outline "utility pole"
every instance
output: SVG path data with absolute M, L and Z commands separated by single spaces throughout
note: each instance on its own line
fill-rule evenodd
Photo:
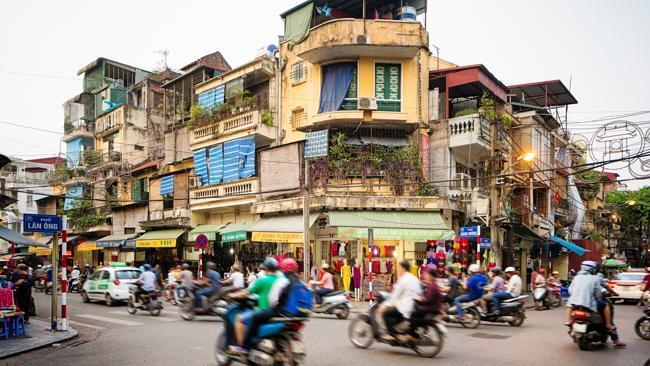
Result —
M 310 275 L 310 237 L 309 233 L 310 227 L 310 213 L 309 190 L 309 160 L 304 158 L 304 185 L 303 208 L 303 234 L 304 248 L 303 252 L 304 258 L 303 263 L 304 277 L 305 281 L 309 281 Z
M 54 233 L 52 242 L 51 263 L 52 282 L 51 311 L 51 331 L 56 331 L 58 326 L 58 313 L 57 309 L 58 305 L 57 303 L 58 297 L 57 289 L 58 277 L 58 233 Z
M 492 137 L 491 141 L 492 149 L 492 159 L 490 159 L 490 169 L 489 176 L 491 177 L 489 181 L 489 210 L 488 223 L 490 228 L 491 250 L 495 253 L 497 266 L 502 266 L 502 248 L 498 233 L 499 231 L 499 226 L 496 221 L 499 214 L 499 207 L 497 177 L 497 170 L 499 163 L 497 160 L 497 142 L 499 130 L 496 122 L 492 121 Z

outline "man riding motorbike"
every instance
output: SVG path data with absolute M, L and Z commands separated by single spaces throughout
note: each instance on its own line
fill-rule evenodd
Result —
M 593 261 L 583 261 L 581 265 L 581 269 L 573 279 L 569 288 L 569 298 L 567 302 L 567 319 L 565 323 L 566 326 L 571 326 L 573 322 L 572 315 L 572 308 L 575 306 L 581 306 L 594 312 L 598 312 L 602 313 L 607 329 L 609 330 L 612 341 L 616 346 L 625 346 L 625 344 L 618 339 L 618 335 L 615 327 L 612 322 L 612 313 L 609 303 L 599 300 L 602 287 L 616 295 L 605 284 L 602 278 L 597 275 L 599 271 L 599 264 Z
M 440 288 L 441 292 L 445 293 L 443 300 L 446 303 L 450 305 L 453 304 L 455 298 L 457 297 L 460 286 L 460 282 L 458 278 L 455 274 L 455 265 L 450 264 L 446 266 L 446 273 L 445 275 L 448 281 L 447 285 Z
M 396 332 L 394 327 L 405 319 L 410 319 L 414 306 L 415 297 L 421 294 L 422 290 L 420 282 L 417 277 L 410 273 L 411 265 L 408 261 L 404 260 L 397 265 L 397 273 L 398 279 L 388 301 L 381 305 L 384 309 L 382 313 L 388 334 L 383 337 L 385 341 L 394 341 Z
M 502 276 L 502 272 L 500 267 L 493 267 L 491 270 L 492 280 L 491 284 L 485 288 L 490 292 L 483 296 L 483 300 L 487 303 L 488 301 L 494 305 L 495 301 L 494 302 L 495 295 L 497 298 L 506 293 L 506 284 L 504 279 Z M 499 311 L 499 307 L 495 308 L 490 309 L 497 315 Z
M 425 273 L 423 283 L 424 281 L 425 288 L 422 295 L 415 298 L 415 307 L 413 313 L 411 314 L 410 331 L 406 338 L 410 341 L 413 341 L 417 335 L 415 331 L 420 323 L 428 316 L 440 314 L 443 296 L 436 281 L 437 270 L 429 267 Z
M 75 282 L 80 280 L 81 273 L 78 266 L 74 266 L 73 269 L 70 274 L 70 278 L 69 281 L 70 285 L 68 288 L 68 292 L 70 292 L 72 287 L 72 286 Z
M 471 264 L 468 269 L 469 280 L 462 286 L 469 291 L 466 294 L 459 296 L 455 299 L 455 303 L 457 310 L 457 315 L 458 321 L 462 321 L 464 313 L 462 307 L 462 303 L 476 300 L 481 298 L 484 293 L 484 287 L 488 284 L 487 277 L 480 272 L 480 268 L 478 264 Z
M 322 302 L 322 297 L 334 291 L 333 276 L 329 271 L 329 266 L 326 262 L 321 265 L 322 275 L 318 281 L 312 281 L 312 284 L 315 284 L 319 286 L 319 288 L 315 290 L 316 303 L 320 305 Z
M 508 280 L 505 291 L 494 293 L 492 297 L 492 301 L 493 311 L 497 314 L 499 313 L 501 304 L 502 301 L 510 299 L 517 297 L 521 295 L 522 285 L 522 280 L 518 275 L 513 267 L 507 267 L 505 271 Z
M 155 274 L 151 271 L 152 267 L 148 264 L 143 264 L 143 271 L 139 277 L 136 283 L 138 286 L 138 290 L 135 295 L 137 300 L 142 295 L 146 295 L 151 293 L 151 292 L 155 291 L 156 287 L 156 281 Z
M 206 263 L 207 270 L 204 277 L 193 282 L 200 287 L 202 287 L 195 291 L 195 312 L 200 312 L 204 311 L 203 296 L 209 297 L 215 293 L 221 286 L 221 278 L 220 274 L 216 270 L 216 264 L 210 261 Z

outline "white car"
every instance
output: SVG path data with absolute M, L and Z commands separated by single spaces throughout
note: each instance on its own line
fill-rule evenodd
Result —
M 93 300 L 105 301 L 106 305 L 111 306 L 116 302 L 127 301 L 129 297 L 129 286 L 137 281 L 141 273 L 140 270 L 134 267 L 129 267 L 122 263 L 112 263 L 111 266 L 107 266 L 96 270 L 84 284 L 81 293 L 84 302 L 88 303 Z
M 609 281 L 609 287 L 619 295 L 613 298 L 616 299 L 631 300 L 637 301 L 641 299 L 646 285 L 645 282 L 646 276 L 650 276 L 650 274 L 643 272 L 625 272 L 616 274 L 614 279 Z

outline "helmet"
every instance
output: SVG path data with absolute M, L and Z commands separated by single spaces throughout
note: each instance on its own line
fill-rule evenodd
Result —
M 456 268 L 453 264 L 450 264 L 446 266 L 446 269 L 448 272 L 453 274 L 455 272 Z
M 547 272 L 545 270 L 544 268 L 540 268 L 538 271 L 538 273 L 539 273 L 543 275 Z
M 554 271 L 553 270 L 552 275 L 556 276 L 554 275 L 559 275 L 559 272 L 558 271 Z
M 280 264 L 280 267 L 282 271 L 282 272 L 289 273 L 294 273 L 298 271 L 298 266 L 297 262 L 293 259 L 289 258 L 285 258 Z
M 38 266 L 37 264 L 37 268 L 42 268 L 42 265 L 39 264 Z
M 586 271 L 592 273 L 592 272 L 596 272 L 599 266 L 598 263 L 597 263 L 593 261 L 583 261 L 581 264 L 581 270 Z
M 76 265 L 72 268 L 74 269 L 78 269 L 80 268 Z
M 151 271 L 152 268 L 150 264 L 146 263 L 148 264 L 145 264 L 143 265 L 143 269 L 146 271 Z
M 509 273 L 516 272 L 515 268 L 511 266 L 509 268 L 508 266 L 505 270 L 506 273 Z
M 498 275 L 502 273 L 502 271 L 500 267 L 496 266 L 492 268 L 491 271 L 492 272 Z
M 189 270 L 190 268 L 189 264 L 188 263 L 184 263 L 183 262 L 182 267 L 185 270 Z
M 474 263 L 475 264 L 471 264 L 468 268 L 468 273 L 472 274 L 480 272 L 480 266 L 478 264 Z
M 265 269 L 272 270 L 277 270 L 279 265 L 276 259 L 271 257 L 267 257 L 264 261 L 262 265 Z

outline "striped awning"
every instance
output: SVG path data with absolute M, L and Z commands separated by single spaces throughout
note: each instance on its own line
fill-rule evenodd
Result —
M 252 232 L 251 240 L 259 242 L 280 243 L 299 243 L 303 242 L 304 220 L 302 215 L 285 215 L 281 216 L 275 216 L 262 218 L 248 230 Z M 311 227 L 320 214 L 310 214 L 309 221 L 309 226 Z
M 217 233 L 226 225 L 222 224 L 217 224 L 215 225 L 199 225 L 193 229 L 188 233 L 188 241 L 193 242 L 195 241 L 199 234 L 205 234 L 208 238 L 208 240 L 212 241 L 216 240 Z

